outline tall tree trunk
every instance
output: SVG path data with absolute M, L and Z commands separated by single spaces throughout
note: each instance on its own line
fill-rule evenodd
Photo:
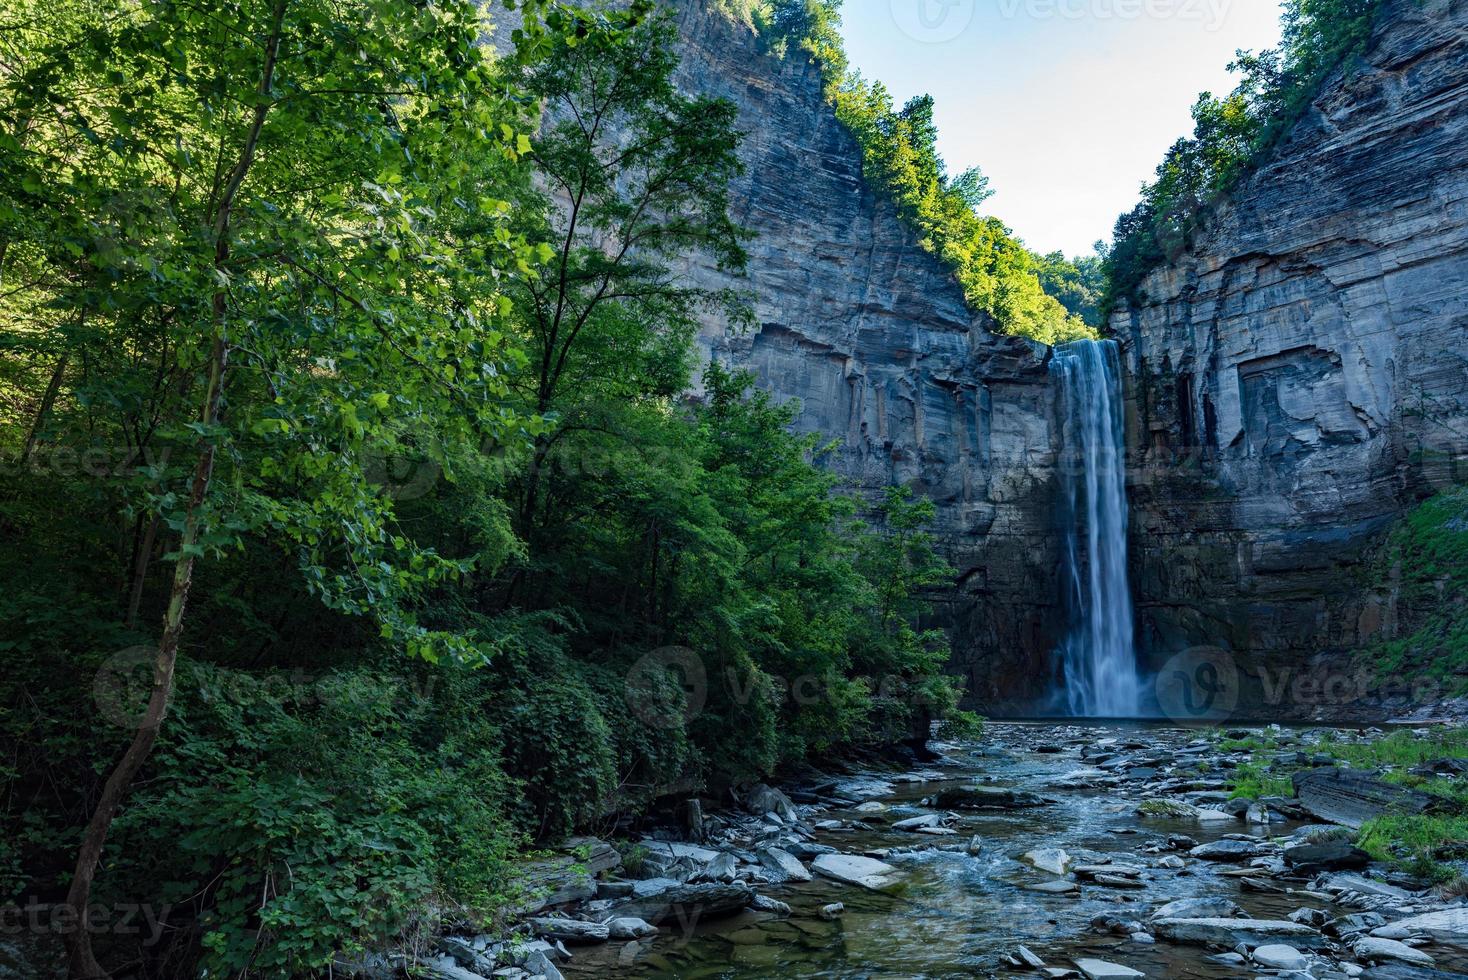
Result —
M 215 459 L 215 448 L 212 442 L 204 446 L 194 472 L 186 520 L 179 542 L 179 555 L 154 670 L 152 690 L 139 728 L 126 752 L 109 777 L 94 810 L 78 854 L 76 868 L 66 901 L 78 926 L 68 935 L 69 969 L 72 980 L 96 980 L 110 976 L 94 957 L 86 914 L 93 881 L 111 823 L 130 786 L 154 746 L 171 697 L 178 648 L 184 625 L 184 614 L 195 562 L 194 553 L 199 538 L 203 505 L 207 497 Z M 217 418 L 227 363 L 228 348 L 222 335 L 218 335 L 212 346 L 209 384 L 201 419 L 206 426 L 212 426 Z
M 26 439 L 20 460 L 22 467 L 27 463 L 44 427 L 45 421 L 51 410 L 58 395 L 68 363 L 68 355 L 63 354 L 57 361 L 40 405 Z
M 95 959 L 87 917 L 92 885 L 111 824 L 131 784 L 151 752 L 168 708 L 202 521 L 216 457 L 215 437 L 207 432 L 217 424 L 228 364 L 229 346 L 226 334 L 227 295 L 221 289 L 212 296 L 212 338 L 208 361 L 210 371 L 199 417 L 206 433 L 194 475 L 157 657 L 150 699 L 135 737 L 105 784 L 82 841 L 66 903 L 77 926 L 67 937 L 70 980 L 105 980 L 110 976 Z M 260 95 L 246 139 L 217 205 L 213 226 L 215 243 L 214 268 L 222 276 L 229 260 L 232 207 L 252 164 L 267 113 L 287 0 L 276 0 L 258 91 Z

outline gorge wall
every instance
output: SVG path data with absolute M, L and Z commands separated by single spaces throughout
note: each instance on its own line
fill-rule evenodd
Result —
M 1322 717 L 1378 709 L 1375 692 L 1356 704 L 1280 690 L 1278 681 L 1291 672 L 1318 677 L 1400 627 L 1395 591 L 1371 561 L 1382 532 L 1413 503 L 1468 475 L 1468 4 L 1463 0 L 1389 0 L 1363 62 L 1330 81 L 1269 163 L 1238 188 L 1185 253 L 1144 281 L 1144 301 L 1113 319 L 1130 376 L 1129 443 L 1134 450 L 1132 552 L 1142 644 L 1154 666 L 1196 644 L 1220 647 L 1239 657 L 1245 702 L 1262 706 L 1270 717 Z
M 1043 345 L 994 333 L 989 322 L 968 310 L 960 288 L 936 258 L 925 252 L 889 202 L 862 180 L 862 151 L 825 103 L 819 70 L 801 51 L 779 58 L 765 54 L 753 33 L 697 0 L 676 5 L 682 41 L 681 87 L 729 99 L 738 107 L 746 172 L 733 188 L 734 219 L 754 233 L 747 276 L 732 280 L 710 266 L 693 264 L 687 270 L 704 285 L 749 290 L 759 326 L 741 333 L 712 315 L 700 336 L 706 355 L 755 372 L 760 385 L 780 400 L 800 400 L 799 428 L 841 443 L 832 464 L 851 488 L 872 497 L 891 484 L 908 484 L 937 503 L 940 549 L 958 572 L 957 586 L 942 602 L 941 619 L 955 638 L 954 672 L 966 679 L 975 705 L 990 710 L 1038 696 L 1046 690 L 1059 624 L 1057 574 L 1059 542 L 1053 524 L 1055 491 L 1050 472 L 1054 395 Z

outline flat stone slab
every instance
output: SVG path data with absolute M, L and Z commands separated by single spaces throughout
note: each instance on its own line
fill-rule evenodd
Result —
M 1439 801 L 1430 794 L 1385 782 L 1370 773 L 1345 769 L 1321 768 L 1296 772 L 1292 778 L 1296 796 L 1303 807 L 1319 819 L 1357 829 L 1367 822 L 1389 811 L 1404 814 L 1422 813 Z
M 1169 918 L 1152 920 L 1152 925 L 1156 935 L 1173 942 L 1194 945 L 1215 945 L 1231 948 L 1241 943 L 1251 947 L 1266 946 L 1285 941 L 1298 946 L 1317 947 L 1325 944 L 1325 938 L 1311 927 L 1290 921 L 1229 918 Z
M 1372 930 L 1373 937 L 1395 940 L 1400 940 L 1420 935 L 1429 937 L 1438 942 L 1468 949 L 1468 906 L 1441 910 L 1409 917 Z
M 1435 966 L 1435 959 L 1427 953 L 1395 940 L 1375 937 L 1366 937 L 1353 944 L 1353 950 L 1358 959 L 1369 960 L 1383 960 L 1394 961 L 1429 967 Z
M 609 940 L 609 927 L 604 924 L 554 917 L 530 918 L 529 923 L 536 933 L 549 939 L 573 943 L 601 943 Z
M 1121 965 L 1096 959 L 1085 958 L 1073 960 L 1075 965 L 1088 980 L 1123 980 L 1127 978 L 1145 977 L 1144 973 Z
M 749 906 L 755 897 L 751 886 L 741 882 L 732 883 L 675 884 L 647 897 L 637 898 L 615 907 L 611 913 L 618 918 L 639 918 L 653 925 L 659 925 L 676 916 L 688 920 L 695 916 L 711 918 L 736 913 Z
M 1029 792 L 993 787 L 968 787 L 942 791 L 936 799 L 936 806 L 942 809 L 974 809 L 978 810 L 995 809 L 1001 810 L 1034 808 L 1052 805 L 1054 801 Z
M 1189 852 L 1190 856 L 1204 860 L 1224 862 L 1239 862 L 1270 853 L 1271 849 L 1262 842 L 1257 842 L 1225 839 L 1193 847 Z
M 900 872 L 895 868 L 878 860 L 857 855 L 837 854 L 824 854 L 817 857 L 811 866 L 815 872 L 831 879 L 873 890 L 880 890 L 890 887 L 900 879 Z

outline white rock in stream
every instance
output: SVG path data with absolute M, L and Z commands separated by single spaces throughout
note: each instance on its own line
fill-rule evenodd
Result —
M 834 880 L 875 890 L 881 890 L 896 883 L 900 875 L 896 868 L 877 860 L 856 855 L 836 854 L 824 854 L 817 857 L 812 866 L 817 873 Z
M 771 880 L 777 883 L 792 882 L 808 882 L 812 880 L 812 876 L 805 866 L 794 856 L 783 850 L 776 848 L 767 848 L 758 853 L 761 866 L 770 874 Z
M 1370 937 L 1359 940 L 1352 949 L 1358 959 L 1372 961 L 1393 960 L 1426 967 L 1435 966 L 1435 959 L 1428 954 L 1396 940 Z
M 1021 858 L 1038 869 L 1057 875 L 1062 876 L 1066 874 L 1073 859 L 1067 852 L 1059 848 L 1043 848 L 1026 852 Z
M 1077 959 L 1073 961 L 1078 969 L 1090 980 L 1120 980 L 1126 978 L 1145 977 L 1144 973 L 1124 966 L 1096 959 Z
M 1375 937 L 1394 940 L 1401 940 L 1417 935 L 1426 935 L 1437 941 L 1461 947 L 1468 948 L 1468 907 L 1446 909 L 1409 917 L 1372 930 L 1371 935 Z
M 1253 951 L 1252 956 L 1255 962 L 1267 968 L 1291 971 L 1303 971 L 1309 966 L 1309 957 L 1292 946 L 1280 944 L 1272 944 L 1259 947 Z
M 918 831 L 923 829 L 940 827 L 943 819 L 940 814 L 933 813 L 897 821 L 892 824 L 892 829 L 900 831 Z

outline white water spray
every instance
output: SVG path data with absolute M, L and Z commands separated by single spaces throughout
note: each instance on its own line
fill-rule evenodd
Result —
M 1142 683 L 1137 670 L 1132 601 L 1128 581 L 1125 435 L 1121 389 L 1120 355 L 1115 341 L 1076 341 L 1055 348 L 1051 369 L 1060 386 L 1062 427 L 1059 466 L 1063 531 L 1062 578 L 1072 629 L 1061 650 L 1063 684 L 1058 701 L 1067 714 L 1078 717 L 1137 717 L 1141 712 Z

